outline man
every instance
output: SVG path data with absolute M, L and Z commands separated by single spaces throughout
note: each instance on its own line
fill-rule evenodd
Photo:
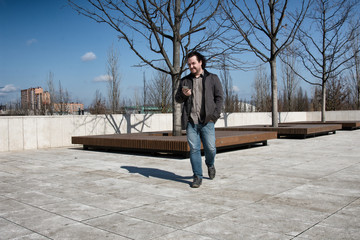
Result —
M 197 52 L 191 52 L 187 57 L 187 63 L 191 73 L 181 79 L 175 98 L 178 103 L 183 103 L 182 116 L 182 127 L 186 130 L 188 143 L 190 147 L 190 160 L 193 172 L 193 182 L 190 187 L 197 188 L 202 184 L 203 173 L 202 175 L 201 142 L 203 145 L 205 158 L 205 162 L 208 168 L 208 173 L 210 180 L 215 177 L 216 172 L 214 164 L 216 152 L 215 139 L 215 123 L 220 116 L 223 100 L 223 90 L 219 79 L 217 75 L 210 73 L 205 69 L 206 63 L 204 56 Z

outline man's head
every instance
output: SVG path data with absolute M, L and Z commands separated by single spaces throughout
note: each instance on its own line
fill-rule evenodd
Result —
M 193 74 L 196 76 L 200 75 L 202 72 L 204 68 L 205 70 L 206 62 L 205 57 L 201 54 L 195 51 L 188 54 L 187 59 L 188 66 L 192 74 Z

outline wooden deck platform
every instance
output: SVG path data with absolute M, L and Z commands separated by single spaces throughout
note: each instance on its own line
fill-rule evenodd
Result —
M 341 124 L 342 126 L 341 130 L 353 130 L 360 129 L 360 121 L 327 121 L 324 123 L 320 121 L 303 121 L 299 122 L 288 122 L 283 124 Z
M 83 136 L 76 136 L 72 137 L 72 144 L 82 144 L 84 149 L 113 150 L 117 150 L 129 152 L 139 152 L 156 153 L 160 152 L 176 154 L 188 157 L 190 151 L 185 134 L 182 136 L 174 136 L 169 132 L 154 132 L 150 133 L 117 134 L 105 135 Z M 216 131 L 216 145 L 218 150 L 240 148 L 238 147 L 249 146 L 259 143 L 267 146 L 267 140 L 274 139 L 277 137 L 277 133 L 270 131 Z
M 341 129 L 343 125 L 337 124 L 279 124 L 279 127 L 273 127 L 270 125 L 254 125 L 236 126 L 220 128 L 215 129 L 218 131 L 273 131 L 277 132 L 277 138 L 283 137 L 292 138 L 300 138 L 304 139 L 308 137 L 312 137 L 331 133 L 335 134 L 337 130 Z

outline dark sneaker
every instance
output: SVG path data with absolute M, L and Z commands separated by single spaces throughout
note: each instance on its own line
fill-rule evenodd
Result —
M 191 185 L 192 188 L 199 188 L 202 183 L 202 178 L 195 176 L 194 175 L 193 182 Z
M 215 178 L 216 172 L 215 166 L 214 165 L 209 167 L 208 165 L 208 173 L 209 177 L 211 180 Z

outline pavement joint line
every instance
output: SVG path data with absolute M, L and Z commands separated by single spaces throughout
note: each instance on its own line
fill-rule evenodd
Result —
M 337 210 L 325 217 L 321 220 L 311 226 L 303 231 L 296 235 L 295 237 L 299 237 L 302 234 L 309 230 L 318 225 L 325 220 L 329 218 L 339 212 L 343 209 L 350 205 L 356 201 L 360 199 L 360 197 L 359 197 L 354 200 L 348 203 L 347 205 L 343 206 Z
M 351 168 L 350 169 L 354 166 L 358 165 L 360 162 L 360 161 L 350 166 L 345 167 L 341 169 L 330 173 L 317 179 L 318 180 L 322 179 L 334 174 L 335 173 L 341 172 L 342 171 L 346 169 L 347 169 Z
M 18 226 L 27 230 L 34 233 L 41 235 L 43 237 L 44 237 L 48 239 L 52 239 L 48 237 L 47 236 L 35 231 L 24 226 L 10 220 L 2 217 L 1 215 L 0 218 L 8 222 Z
M 128 217 L 139 220 L 150 223 L 162 226 L 169 228 L 171 228 L 175 230 L 182 230 L 181 228 L 177 228 L 173 226 L 168 225 L 161 223 L 156 222 L 148 220 L 149 219 L 144 219 L 137 217 L 132 216 L 124 214 L 125 213 L 114 213 L 117 214 L 121 215 L 127 217 Z

